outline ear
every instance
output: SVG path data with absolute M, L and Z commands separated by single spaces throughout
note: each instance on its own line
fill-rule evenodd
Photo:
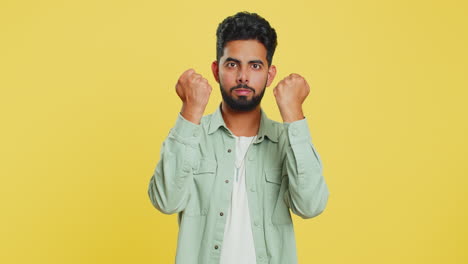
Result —
M 217 61 L 215 61 L 217 60 L 213 61 L 211 67 L 213 74 L 214 77 L 217 82 L 219 83 L 219 66 Z
M 267 87 L 270 86 L 274 79 L 276 75 L 276 67 L 273 65 L 271 65 L 268 70 L 267 83 L 266 85 Z

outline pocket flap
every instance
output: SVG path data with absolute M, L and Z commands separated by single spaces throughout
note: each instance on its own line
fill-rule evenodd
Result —
M 274 183 L 281 184 L 282 178 L 282 169 L 280 168 L 271 168 L 269 169 L 265 169 L 265 173 L 266 181 Z
M 199 163 L 198 162 L 198 167 L 194 172 L 195 174 L 208 173 L 215 173 L 217 165 L 216 161 L 209 159 L 201 159 Z

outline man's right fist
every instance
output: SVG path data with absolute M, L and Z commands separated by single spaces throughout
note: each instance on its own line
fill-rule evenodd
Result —
M 176 91 L 178 95 L 181 99 L 183 103 L 181 113 L 184 118 L 193 123 L 199 124 L 202 117 L 210 96 L 212 88 L 209 84 L 207 80 L 193 70 L 193 69 L 189 69 L 182 74 L 177 82 L 176 87 Z

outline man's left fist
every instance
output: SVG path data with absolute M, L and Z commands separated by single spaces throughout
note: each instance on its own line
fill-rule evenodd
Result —
M 302 104 L 310 92 L 310 88 L 305 79 L 301 76 L 293 73 L 279 82 L 273 91 L 278 106 L 284 122 L 292 122 L 298 120 L 305 118 L 302 111 Z

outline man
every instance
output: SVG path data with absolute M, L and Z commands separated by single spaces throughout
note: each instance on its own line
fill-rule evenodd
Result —
M 328 199 L 328 189 L 322 174 L 322 165 L 319 157 L 311 142 L 307 121 L 303 114 L 302 104 L 309 92 L 309 87 L 305 79 L 297 74 L 291 74 L 281 81 L 273 90 L 283 121 L 279 123 L 268 119 L 259 104 L 267 87 L 272 83 L 276 73 L 276 67 L 271 64 L 277 43 L 275 31 L 266 20 L 254 13 L 240 12 L 220 23 L 217 30 L 217 59 L 210 65 L 215 78 L 219 84 L 223 100 L 217 110 L 211 115 L 203 116 L 212 88 L 204 78 L 192 69 L 185 71 L 180 77 L 176 85 L 176 91 L 182 102 L 182 108 L 175 125 L 163 143 L 160 160 L 150 181 L 148 193 L 152 203 L 160 211 L 167 214 L 178 213 L 179 231 L 176 264 L 251 264 L 255 263 L 288 264 L 297 263 L 296 247 L 290 211 L 304 218 L 313 218 L 323 211 Z

